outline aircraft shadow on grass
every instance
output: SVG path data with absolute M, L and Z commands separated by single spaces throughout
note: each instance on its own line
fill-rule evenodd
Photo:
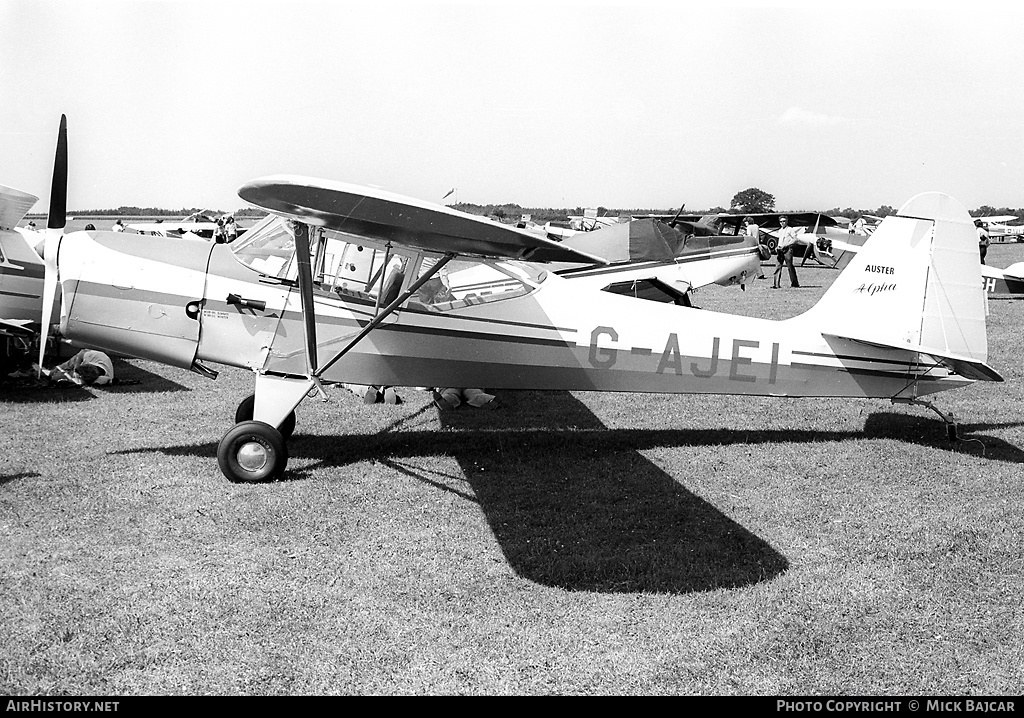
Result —
M 145 393 L 189 391 L 187 387 L 132 364 L 115 359 L 113 360 L 117 382 L 111 386 L 97 387 L 83 387 L 70 382 L 49 382 L 36 380 L 34 376 L 17 379 L 6 378 L 0 382 L 0 401 L 34 404 L 89 401 L 95 397 L 97 392 L 114 393 Z
M 2 485 L 23 479 L 34 478 L 41 476 L 39 473 L 33 472 L 19 472 L 21 473 L 9 474 L 0 474 L 0 485 Z
M 301 480 L 318 469 L 374 460 L 423 483 L 479 503 L 511 567 L 523 577 L 541 584 L 582 591 L 685 593 L 744 586 L 771 579 L 788 568 L 788 561 L 764 541 L 694 494 L 640 453 L 645 449 L 740 444 L 805 443 L 886 437 L 941 449 L 973 453 L 989 459 L 1024 464 L 1024 451 L 998 438 L 977 433 L 1022 423 L 959 425 L 963 442 L 949 442 L 941 420 L 882 412 L 870 415 L 862 432 L 699 430 L 607 429 L 596 415 L 568 392 L 515 392 L 501 410 L 490 412 L 467 408 L 439 413 L 444 431 L 401 429 L 436 410 L 430 403 L 372 436 L 302 436 L 301 431 L 289 441 L 290 456 L 314 461 L 286 472 L 284 480 Z M 451 456 L 460 464 L 461 476 L 425 468 L 406 460 L 431 455 Z M 125 453 L 156 451 L 172 455 L 216 456 L 216 443 L 134 450 Z

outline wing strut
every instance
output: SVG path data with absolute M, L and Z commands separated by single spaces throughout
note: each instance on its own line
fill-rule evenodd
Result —
M 313 295 L 309 232 L 309 228 L 306 224 L 299 222 L 290 222 L 295 241 L 298 282 L 303 318 L 303 322 L 307 371 L 307 376 L 311 377 L 316 376 L 317 360 L 316 323 Z
M 318 379 L 360 341 L 383 321 L 430 279 L 451 260 L 455 257 L 456 253 L 447 253 L 414 282 L 409 288 L 377 314 L 354 338 L 329 361 L 311 374 L 313 378 Z

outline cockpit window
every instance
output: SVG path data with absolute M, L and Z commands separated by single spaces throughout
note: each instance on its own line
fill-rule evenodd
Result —
M 439 254 L 420 254 L 398 247 L 386 248 L 361 238 L 330 230 L 311 228 L 311 246 L 314 284 L 319 291 L 371 300 L 385 306 L 396 298 L 418 278 L 422 276 L 443 257 Z M 434 276 L 421 286 L 408 302 L 410 308 L 438 312 L 474 304 L 516 297 L 533 291 L 546 277 L 546 272 L 532 265 L 517 262 L 457 259 L 449 262 Z M 267 276 L 291 280 L 297 277 L 294 237 L 283 218 L 271 215 L 250 229 L 231 246 L 236 258 L 251 269 Z
M 470 305 L 507 299 L 528 294 L 545 279 L 547 273 L 531 265 L 514 262 L 451 260 L 423 284 L 409 302 L 409 308 L 438 312 L 446 311 Z M 425 255 L 420 265 L 418 276 L 422 277 L 441 257 Z
M 231 245 L 236 258 L 250 268 L 262 274 L 283 279 L 293 279 L 297 276 L 294 264 L 295 247 L 293 235 L 288 229 L 283 218 L 270 215 L 246 232 L 241 238 Z

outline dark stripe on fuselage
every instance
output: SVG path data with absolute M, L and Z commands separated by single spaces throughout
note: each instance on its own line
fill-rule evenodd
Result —
M 18 297 L 30 299 L 41 299 L 41 294 L 15 292 L 0 290 L 0 295 Z
M 945 378 L 918 373 L 919 369 L 915 371 L 910 365 L 904 365 L 904 371 L 869 369 L 831 366 L 798 362 L 793 362 L 790 366 L 795 369 L 800 369 L 822 371 L 840 371 L 855 375 L 891 378 L 905 378 L 909 381 L 938 381 Z M 890 363 L 881 361 L 877 363 Z M 863 361 L 873 361 L 871 360 L 859 360 Z
M 891 364 L 901 366 L 909 366 L 905 360 L 875 358 L 852 355 L 830 354 L 797 350 L 792 350 L 792 355 L 797 356 L 818 357 L 828 359 L 837 359 L 843 361 L 856 361 L 881 364 Z M 819 365 L 807 365 L 810 366 L 821 366 Z

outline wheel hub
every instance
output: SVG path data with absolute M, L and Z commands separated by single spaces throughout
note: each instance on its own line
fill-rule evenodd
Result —
M 249 441 L 240 447 L 237 453 L 237 461 L 240 467 L 249 472 L 255 472 L 259 471 L 265 467 L 268 461 L 268 453 L 266 447 L 260 443 L 255 441 Z

